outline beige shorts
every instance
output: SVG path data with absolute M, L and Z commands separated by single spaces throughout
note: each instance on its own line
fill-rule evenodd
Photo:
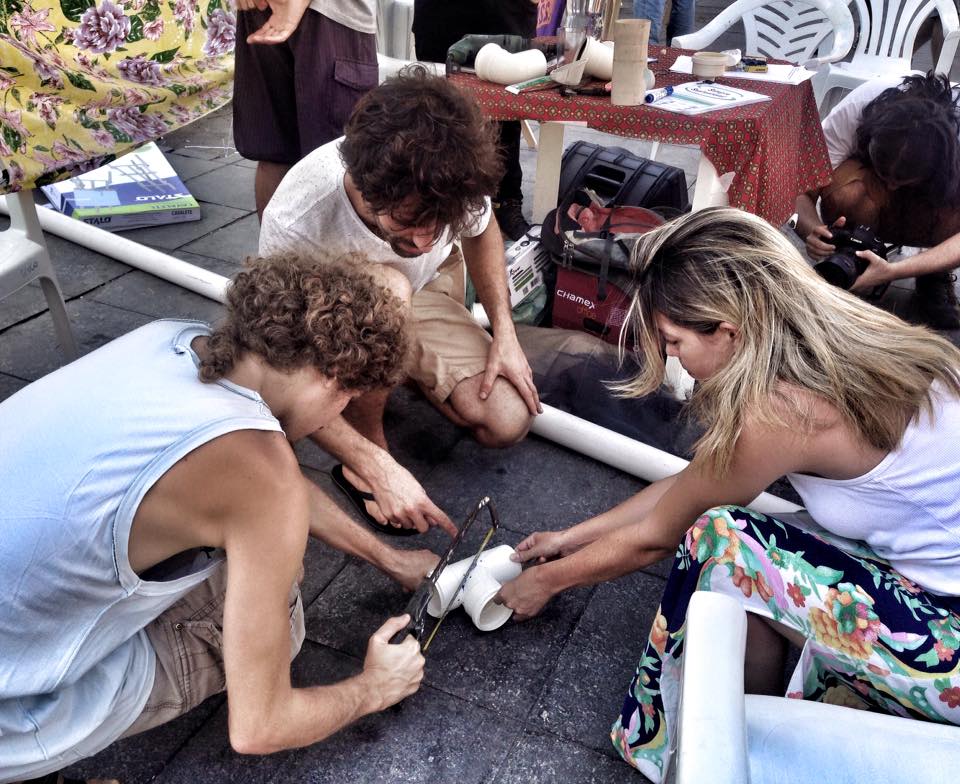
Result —
M 225 562 L 214 574 L 173 605 L 146 627 L 147 634 L 156 654 L 156 669 L 153 687 L 143 711 L 122 737 L 132 736 L 170 721 L 191 710 L 209 697 L 225 690 L 226 684 L 223 655 L 222 627 L 226 587 L 227 566 Z M 299 651 L 305 636 L 303 607 L 298 583 L 294 583 L 289 595 L 291 642 L 291 660 Z
M 466 270 L 460 253 L 454 252 L 440 268 L 438 277 L 412 297 L 413 320 L 410 376 L 440 401 L 445 401 L 459 382 L 483 373 L 492 339 L 485 329 L 476 322 L 464 305 Z

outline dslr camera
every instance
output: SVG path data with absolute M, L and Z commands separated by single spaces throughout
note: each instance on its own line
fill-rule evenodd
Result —
M 856 279 L 868 267 L 868 262 L 856 255 L 856 251 L 871 251 L 886 260 L 890 248 L 878 238 L 870 228 L 862 225 L 858 225 L 850 230 L 844 227 L 834 227 L 830 229 L 832 236 L 831 242 L 836 248 L 835 252 L 815 265 L 813 270 L 830 283 L 846 290 L 850 289 Z

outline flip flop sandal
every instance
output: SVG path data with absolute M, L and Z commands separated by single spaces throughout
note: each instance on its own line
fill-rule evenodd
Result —
M 330 471 L 331 477 L 335 485 L 344 493 L 367 524 L 376 531 L 391 536 L 410 536 L 420 533 L 416 528 L 404 528 L 380 523 L 367 511 L 365 501 L 373 501 L 376 497 L 371 493 L 359 490 L 344 476 L 342 464 L 336 464 Z

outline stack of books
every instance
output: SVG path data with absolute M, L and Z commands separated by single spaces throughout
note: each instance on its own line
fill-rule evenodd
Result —
M 199 220 L 201 216 L 198 203 L 182 182 L 155 143 L 151 142 L 104 166 L 65 181 L 41 187 L 51 207 L 67 215 L 110 231 L 119 231 L 165 224 Z

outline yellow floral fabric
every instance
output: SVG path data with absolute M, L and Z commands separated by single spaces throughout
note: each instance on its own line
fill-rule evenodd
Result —
M 236 15 L 228 0 L 0 0 L 0 194 L 59 180 L 100 165 L 146 141 L 154 139 L 222 106 L 231 96 Z

